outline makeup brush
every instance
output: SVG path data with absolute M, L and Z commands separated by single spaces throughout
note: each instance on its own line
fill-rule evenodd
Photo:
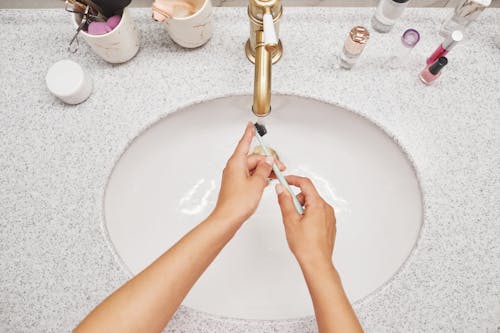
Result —
M 291 195 L 294 205 L 296 209 L 299 214 L 303 214 L 303 208 L 299 201 L 293 192 L 290 186 L 276 163 L 274 161 L 272 168 L 275 174 L 281 185 L 285 187 Z M 254 124 L 256 131 L 255 135 L 264 152 L 266 156 L 272 156 L 265 144 L 262 137 L 267 133 L 266 127 L 262 124 L 257 122 Z
M 114 15 L 121 15 L 123 11 L 124 8 L 128 6 L 131 2 L 131 0 L 93 0 L 94 3 L 98 5 L 102 8 L 102 12 L 100 12 L 106 16 L 106 17 L 110 17 Z M 93 1 L 91 0 L 84 0 L 87 1 Z

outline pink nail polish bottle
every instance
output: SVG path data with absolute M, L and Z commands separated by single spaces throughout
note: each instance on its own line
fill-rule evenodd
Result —
M 441 71 L 443 67 L 447 65 L 448 61 L 446 57 L 440 57 L 437 61 L 432 64 L 427 66 L 419 75 L 419 77 L 423 83 L 427 85 L 431 85 L 441 74 Z
M 451 35 L 441 44 L 438 47 L 426 61 L 428 65 L 435 63 L 440 57 L 443 57 L 448 54 L 451 49 L 459 42 L 463 39 L 463 33 L 459 30 L 455 30 L 457 31 L 453 31 Z

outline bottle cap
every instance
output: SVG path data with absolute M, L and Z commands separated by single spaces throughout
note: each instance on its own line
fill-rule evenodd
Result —
M 441 71 L 443 67 L 447 65 L 448 61 L 446 57 L 440 57 L 438 60 L 429 67 L 429 71 L 431 74 L 436 75 Z
M 401 37 L 401 41 L 403 45 L 407 48 L 412 48 L 416 46 L 420 39 L 420 35 L 417 30 L 413 29 L 407 29 L 403 34 Z
M 368 29 L 362 26 L 356 26 L 351 29 L 351 30 L 349 35 L 352 41 L 357 43 L 364 44 L 367 42 L 370 36 Z
M 445 40 L 442 44 L 442 46 L 444 49 L 449 51 L 450 50 L 459 42 L 463 40 L 464 35 L 463 34 L 460 30 L 455 30 Z
M 362 26 L 354 26 L 351 30 L 344 44 L 345 48 L 349 53 L 357 55 L 361 54 L 370 36 L 368 29 Z

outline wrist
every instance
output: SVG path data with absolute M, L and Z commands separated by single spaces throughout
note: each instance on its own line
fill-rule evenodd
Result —
M 213 221 L 218 224 L 227 226 L 228 227 L 239 229 L 239 227 L 243 224 L 245 220 L 243 218 L 232 215 L 224 212 L 216 208 L 212 212 L 208 217 L 207 220 L 209 220 Z
M 297 257 L 297 260 L 304 274 L 309 273 L 323 272 L 332 271 L 332 270 L 336 272 L 336 270 L 331 259 L 332 258 L 322 258 L 317 256 L 315 257 Z

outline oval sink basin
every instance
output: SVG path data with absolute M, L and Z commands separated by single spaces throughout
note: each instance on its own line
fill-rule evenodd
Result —
M 267 144 L 275 149 L 287 167 L 286 173 L 310 177 L 322 195 L 336 209 L 337 231 L 334 260 L 349 298 L 354 303 L 388 282 L 409 256 L 416 242 L 422 222 L 422 204 L 420 188 L 413 168 L 403 151 L 385 132 L 368 120 L 350 111 L 314 100 L 288 96 L 274 96 L 272 114 L 264 120 L 269 133 L 264 138 Z M 104 211 L 107 231 L 118 256 L 133 275 L 142 270 L 209 214 L 216 203 L 222 170 L 248 120 L 252 120 L 250 96 L 238 96 L 218 99 L 191 106 L 163 118 L 136 138 L 122 155 L 111 174 L 105 195 Z M 183 302 L 185 306 L 220 316 L 249 319 L 288 319 L 313 315 L 313 309 L 302 274 L 287 245 L 273 184 L 266 189 L 259 207 L 199 280 Z

